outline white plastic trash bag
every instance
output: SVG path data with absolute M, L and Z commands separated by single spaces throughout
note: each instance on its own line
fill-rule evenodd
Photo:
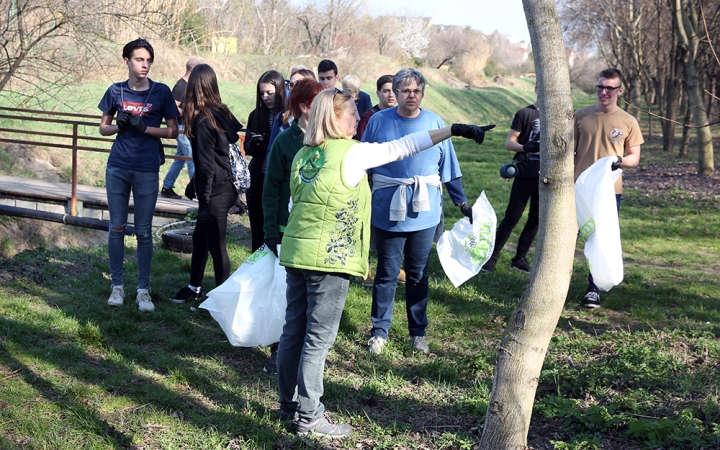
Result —
M 455 224 L 452 229 L 444 232 L 437 243 L 437 250 L 440 261 L 447 276 L 456 288 L 457 287 L 478 273 L 490 257 L 494 249 L 497 218 L 494 210 L 483 191 L 473 206 L 473 224 L 465 216 Z
M 579 230 L 582 237 L 587 239 L 584 250 L 594 282 L 602 291 L 608 291 L 623 280 L 623 262 L 617 206 L 614 184 L 623 172 L 619 169 L 612 171 L 611 167 L 617 158 L 612 156 L 600 159 L 582 173 L 578 178 L 575 185 L 576 210 Z
M 208 297 L 199 307 L 208 310 L 221 327 L 233 346 L 242 347 L 265 346 L 278 342 L 285 322 L 286 300 L 286 281 L 285 268 L 280 265 L 277 257 L 264 246 L 251 255 L 225 282 L 208 293 Z

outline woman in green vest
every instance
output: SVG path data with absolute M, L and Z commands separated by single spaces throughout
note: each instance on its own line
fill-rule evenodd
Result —
M 462 136 L 481 143 L 484 137 L 484 127 L 459 124 L 435 130 L 414 133 L 394 141 L 383 143 L 360 143 L 351 139 L 356 133 L 360 119 L 352 95 L 338 89 L 326 89 L 316 96 L 311 109 L 304 141 L 305 146 L 298 151 L 291 164 L 290 187 L 293 205 L 282 240 L 280 262 L 287 270 L 287 299 L 286 320 L 280 340 L 277 363 L 279 387 L 280 416 L 283 421 L 297 421 L 298 435 L 314 434 L 332 438 L 342 438 L 352 433 L 350 425 L 333 423 L 326 416 L 320 398 L 323 394 L 323 378 L 326 355 L 336 338 L 351 276 L 365 277 L 368 267 L 371 193 L 367 178 L 367 170 L 411 156 L 453 136 Z M 429 201 L 420 194 L 417 202 Z

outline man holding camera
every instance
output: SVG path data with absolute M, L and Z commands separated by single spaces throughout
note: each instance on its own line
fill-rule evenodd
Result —
M 517 166 L 517 173 L 513 181 L 509 202 L 504 216 L 497 229 L 493 253 L 481 270 L 492 271 L 497 263 L 499 258 L 500 252 L 508 240 L 513 229 L 522 216 L 529 199 L 530 207 L 528 218 L 520 235 L 515 256 L 511 262 L 511 268 L 526 273 L 530 273 L 530 265 L 526 258 L 529 249 L 537 233 L 539 220 L 539 193 L 538 184 L 539 180 L 540 118 L 537 99 L 536 102 L 518 111 L 515 115 L 505 145 L 506 149 L 515 152 L 514 161 Z

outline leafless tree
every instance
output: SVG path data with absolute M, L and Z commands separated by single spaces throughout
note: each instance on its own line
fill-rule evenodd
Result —
M 486 59 L 489 55 L 489 46 L 480 32 L 471 29 L 458 26 L 435 26 L 430 35 L 430 42 L 428 47 L 427 60 L 430 65 L 436 68 L 439 68 L 455 59 L 465 55 L 475 54 Z
M 563 21 L 566 31 L 572 38 L 571 42 L 592 42 L 609 66 L 619 68 L 624 73 L 626 97 L 631 103 L 638 104 L 641 97 L 648 87 L 648 68 L 647 54 L 649 43 L 649 35 L 646 31 L 652 18 L 648 10 L 651 1 L 645 0 L 582 0 L 574 1 L 562 1 Z M 639 115 L 637 111 L 632 112 Z
M 76 83 L 89 71 L 101 66 L 110 53 L 104 43 L 145 35 L 153 25 L 160 29 L 164 17 L 158 4 L 160 0 L 120 0 L 113 2 L 105 1 L 97 3 L 80 0 L 0 0 L 0 10 L 7 12 L 0 16 L 0 90 L 10 90 L 27 99 L 32 99 L 41 91 L 52 96 L 69 84 Z
M 260 44 L 262 54 L 267 55 L 274 53 L 281 53 L 283 45 L 288 41 L 287 37 L 288 27 L 293 11 L 291 6 L 287 0 L 263 0 L 255 4 L 254 8 L 257 18 L 261 37 Z
M 681 63 L 683 71 L 683 80 L 687 87 L 688 97 L 694 124 L 697 128 L 698 150 L 698 175 L 714 175 L 714 157 L 712 135 L 700 84 L 696 63 L 703 25 L 699 22 L 696 4 L 694 0 L 674 0 L 673 7 L 676 19 L 675 24 L 681 52 Z
M 390 47 L 394 42 L 398 33 L 398 17 L 387 15 L 383 15 L 372 20 L 372 24 L 370 28 L 372 35 L 376 38 L 378 53 L 381 55 L 386 55 Z
M 486 76 L 519 74 L 529 57 L 529 48 L 523 44 L 519 45 L 510 41 L 507 36 L 503 35 L 497 31 L 487 36 L 487 41 L 491 49 L 491 53 L 487 61 L 487 65 L 490 69 L 486 71 Z
M 335 48 L 338 36 L 349 31 L 353 25 L 353 18 L 359 17 L 366 0 L 309 0 L 307 4 L 300 10 L 297 17 L 306 33 L 307 41 L 306 49 L 315 54 L 324 53 Z
M 516 310 L 512 314 L 500 344 L 493 386 L 480 445 L 482 450 L 510 450 L 525 449 L 536 389 L 546 353 L 563 308 L 569 287 L 577 230 L 575 214 L 573 166 L 573 111 L 567 58 L 558 14 L 553 0 L 522 0 L 534 53 L 542 127 L 540 189 L 540 222 L 536 254 L 528 284 Z

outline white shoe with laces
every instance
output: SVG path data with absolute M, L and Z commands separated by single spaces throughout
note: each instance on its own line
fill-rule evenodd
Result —
M 123 305 L 124 301 L 124 290 L 123 286 L 113 286 L 111 294 L 106 303 L 110 306 L 119 307 Z
M 137 293 L 136 300 L 139 306 L 139 310 L 143 312 L 153 312 L 155 308 L 149 293 L 147 289 L 138 289 Z
M 379 336 L 372 336 L 368 343 L 368 352 L 374 355 L 379 355 L 382 353 L 386 343 L 387 343 L 387 339 L 385 339 Z

